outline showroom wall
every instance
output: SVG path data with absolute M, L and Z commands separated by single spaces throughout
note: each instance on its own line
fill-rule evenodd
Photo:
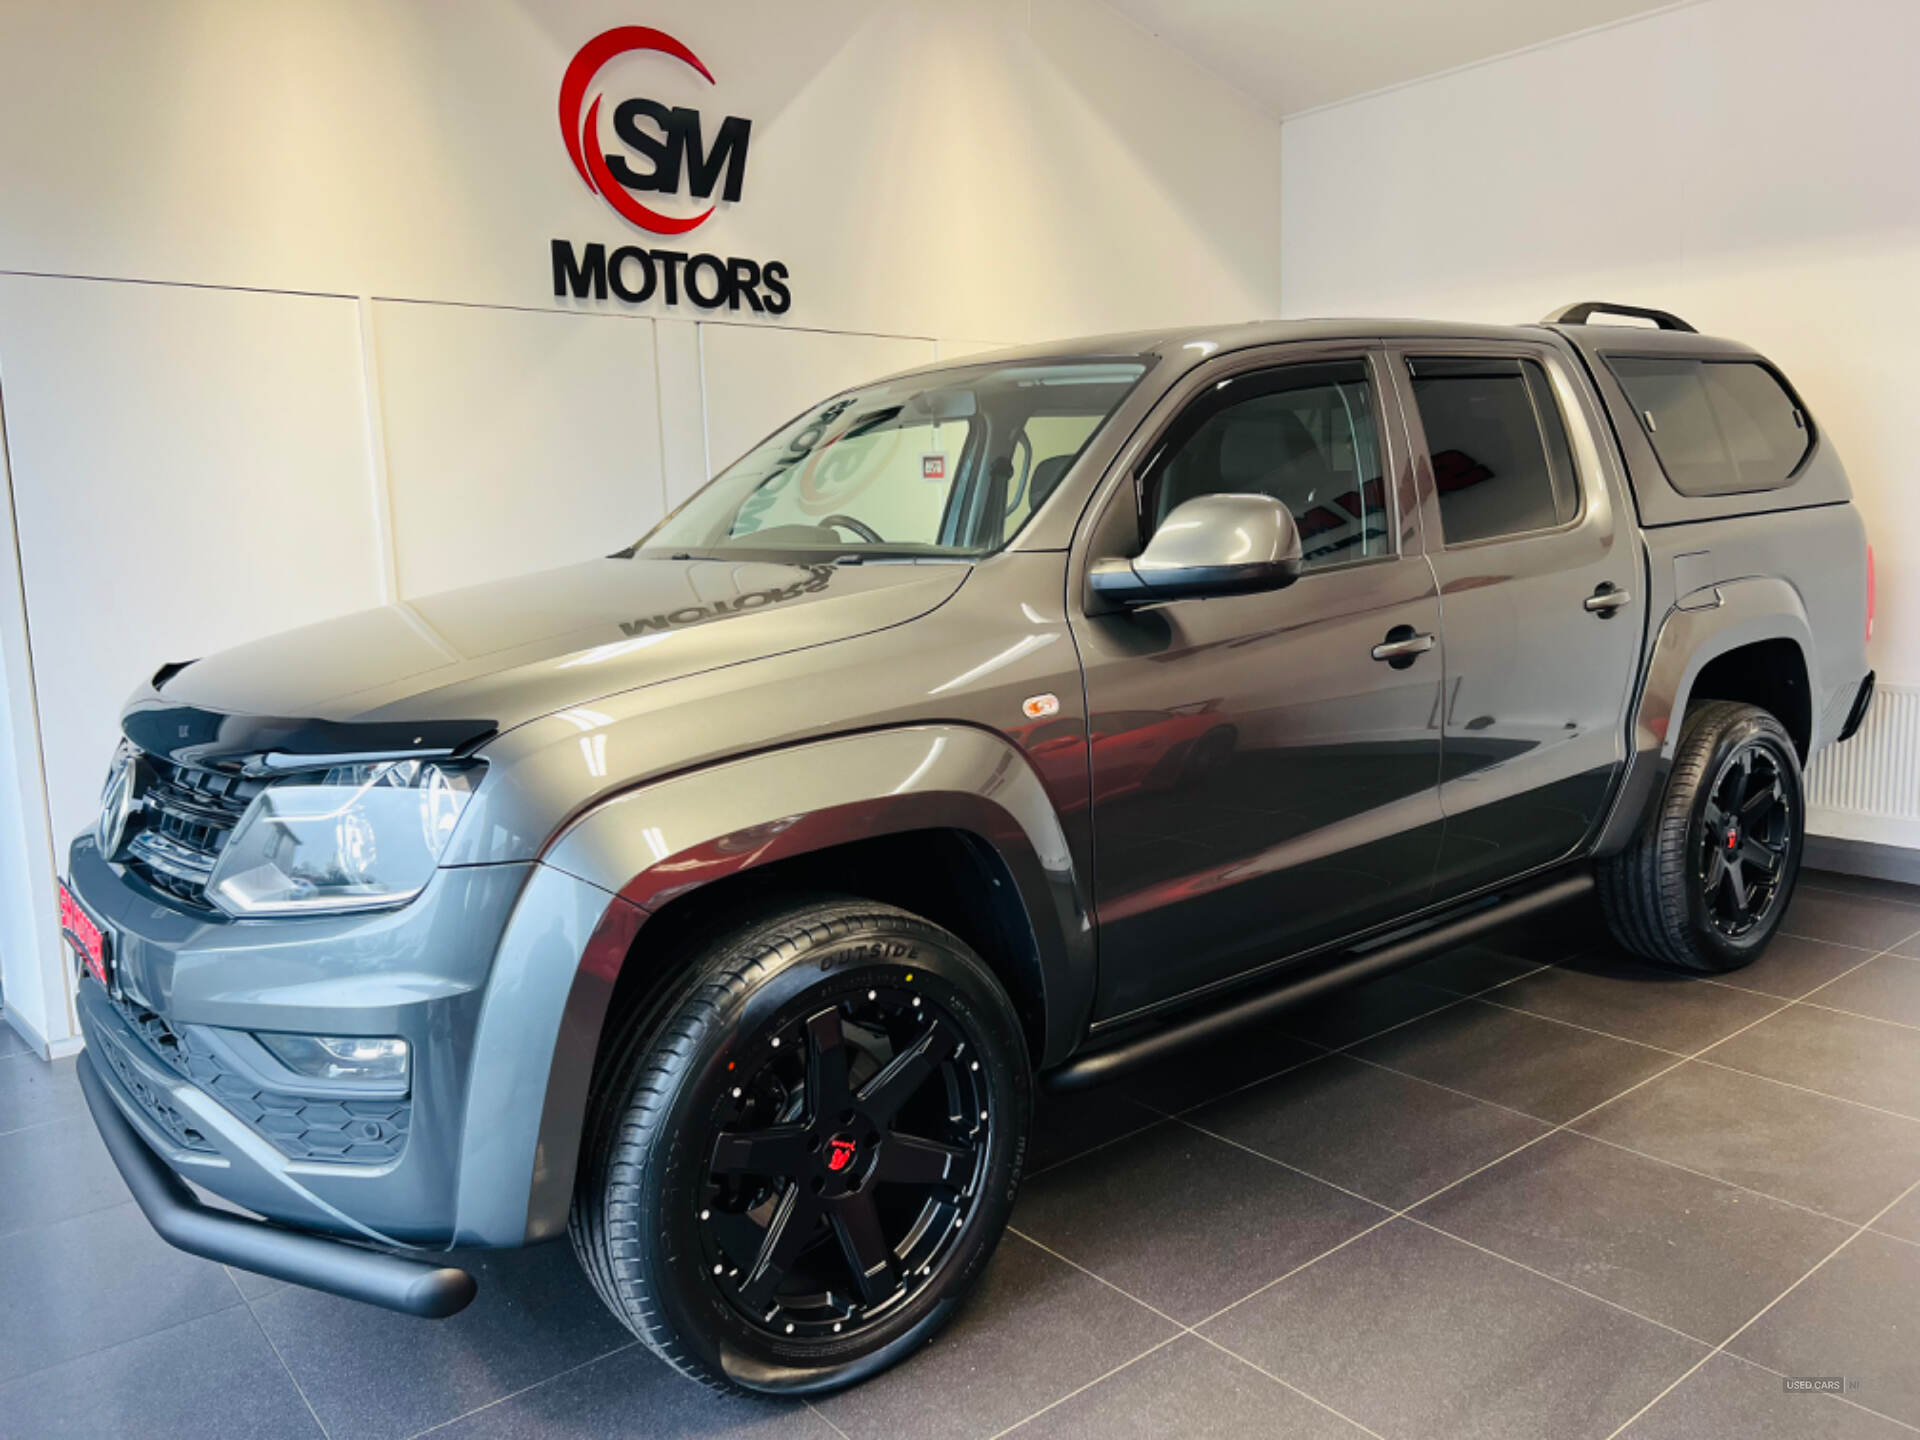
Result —
M 1871 653 L 1881 692 L 1863 735 L 1814 769 L 1812 827 L 1819 834 L 1920 848 L 1920 469 L 1911 432 L 1920 382 L 1920 175 L 1910 162 L 1920 111 L 1913 66 L 1920 49 L 1920 7 L 1877 0 L 1707 0 L 1286 120 L 1283 130 L 1283 297 L 1287 315 L 1364 314 L 1527 322 L 1578 299 L 1604 299 L 1671 309 L 1705 331 L 1736 336 L 1769 353 L 1791 376 L 1846 462 L 1878 561 L 1878 616 Z
M 72 0 L 10 9 L 0 67 L 0 403 L 9 504 L 1 520 L 0 945 L 9 1010 L 58 1050 L 74 1035 L 50 904 L 56 856 L 92 815 L 121 700 L 155 666 L 341 612 L 600 554 L 624 544 L 762 433 L 820 394 L 875 374 L 1004 342 L 1278 312 L 1278 123 L 1097 0 L 824 0 L 802 7 L 762 0 L 281 0 Z M 739 196 L 679 238 L 638 231 L 587 186 L 563 142 L 561 79 L 586 41 L 615 26 L 652 26 L 684 45 L 713 79 L 658 49 L 615 54 L 591 70 L 594 93 L 699 109 L 710 154 L 727 116 L 751 124 Z M 785 267 L 790 306 L 776 315 L 739 298 L 706 310 L 689 294 L 556 293 L 554 241 L 583 265 L 590 246 L 674 249 Z M 703 208 L 684 194 L 656 200 L 676 218 Z

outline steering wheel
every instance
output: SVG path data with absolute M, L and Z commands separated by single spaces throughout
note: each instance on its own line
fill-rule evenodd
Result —
M 817 522 L 822 528 L 842 528 L 851 531 L 867 542 L 873 544 L 882 544 L 886 543 L 881 535 L 866 523 L 850 516 L 836 513 L 825 517 Z

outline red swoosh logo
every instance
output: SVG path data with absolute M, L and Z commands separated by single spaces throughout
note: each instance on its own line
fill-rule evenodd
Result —
M 559 97 L 559 117 L 569 157 L 589 190 L 602 196 L 624 218 L 655 233 L 678 235 L 694 229 L 712 214 L 713 207 L 687 219 L 664 215 L 639 202 L 611 176 L 597 142 L 588 146 L 584 137 L 598 135 L 599 96 L 582 116 L 581 105 L 594 78 L 607 62 L 619 55 L 636 51 L 655 51 L 682 60 L 711 84 L 715 79 L 692 51 L 674 37 L 651 27 L 627 26 L 613 28 L 593 38 L 576 54 L 564 74 Z

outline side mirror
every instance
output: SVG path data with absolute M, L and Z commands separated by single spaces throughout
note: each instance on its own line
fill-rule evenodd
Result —
M 1185 501 L 1165 517 L 1140 557 L 1098 560 L 1089 570 L 1089 582 L 1095 595 L 1122 606 L 1137 606 L 1173 600 L 1253 593 L 1281 589 L 1295 582 L 1301 571 L 1301 544 L 1294 518 L 1283 502 L 1261 494 L 1209 494 Z

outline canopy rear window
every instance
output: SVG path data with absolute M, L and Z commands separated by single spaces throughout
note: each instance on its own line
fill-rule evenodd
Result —
M 1684 496 L 1712 496 L 1773 490 L 1792 483 L 1813 447 L 1812 427 L 1799 403 L 1776 373 L 1761 362 L 1670 357 L 1608 356 L 1606 361 L 1628 397 L 1673 488 Z

